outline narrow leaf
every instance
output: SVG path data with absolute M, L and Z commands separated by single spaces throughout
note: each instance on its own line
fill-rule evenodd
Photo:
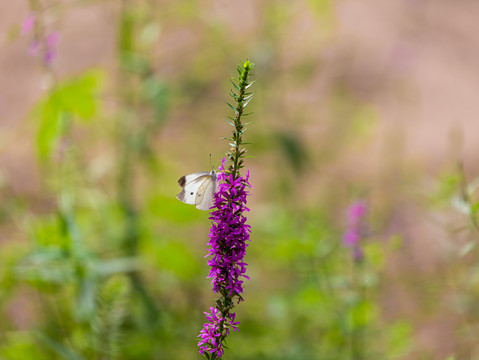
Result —
M 251 100 L 253 98 L 249 98 L 248 101 L 247 99 L 245 103 L 243 103 L 242 107 L 245 108 Z
M 41 341 L 53 351 L 58 354 L 61 358 L 68 360 L 84 360 L 84 358 L 77 354 L 73 352 L 69 349 L 63 345 L 57 342 L 41 333 L 36 333 L 36 335 L 40 341 Z
M 232 110 L 236 112 L 238 110 L 236 108 L 227 102 L 226 103 Z
M 255 93 L 253 92 L 252 94 L 244 97 L 244 100 L 248 100 L 252 98 L 253 97 Z
M 231 90 L 230 91 L 230 96 L 233 97 L 237 102 L 238 98 L 238 95 L 236 94 Z
M 241 91 L 240 90 L 239 88 L 233 80 L 232 78 L 231 80 L 230 80 L 232 84 L 237 91 Z

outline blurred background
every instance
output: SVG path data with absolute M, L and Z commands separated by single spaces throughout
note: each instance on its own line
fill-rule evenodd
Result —
M 249 263 L 244 302 L 236 307 L 241 332 L 230 335 L 226 359 L 478 359 L 479 279 L 477 180 L 479 73 L 478 2 L 466 0 L 459 3 L 443 0 L 302 0 L 298 1 L 266 0 L 128 0 L 0 1 L 0 359 L 199 359 L 196 339 L 213 299 L 205 256 L 210 224 L 207 214 L 176 200 L 179 176 L 217 167 L 228 150 L 229 125 L 222 120 L 232 112 L 227 106 L 230 77 L 236 76 L 235 66 L 247 57 L 254 63 L 255 97 L 248 106 L 251 113 L 244 121 L 255 121 L 244 135 L 250 157 L 246 163 L 253 189 L 248 201 L 252 236 L 245 262 Z M 359 204 L 367 206 L 357 228 L 351 212 Z M 343 240 L 347 231 L 358 231 L 354 250 Z

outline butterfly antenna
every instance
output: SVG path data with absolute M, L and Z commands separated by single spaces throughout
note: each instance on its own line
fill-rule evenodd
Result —
M 209 154 L 210 158 L 210 162 L 211 170 L 215 169 L 214 168 L 212 162 L 212 157 L 211 153 Z

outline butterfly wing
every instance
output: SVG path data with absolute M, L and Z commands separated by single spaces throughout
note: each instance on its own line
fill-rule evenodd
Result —
M 178 185 L 182 187 L 198 179 L 199 178 L 210 174 L 211 173 L 207 172 L 202 171 L 204 172 L 199 172 L 183 176 L 178 181 Z
M 192 174 L 181 177 L 178 181 L 178 184 L 183 188 L 181 192 L 177 195 L 177 199 L 187 204 L 194 205 L 196 204 L 197 193 L 200 187 L 204 181 L 210 178 L 210 173 L 206 172 L 200 172 Z
M 216 189 L 217 184 L 215 175 L 210 175 L 204 180 L 203 180 L 197 191 L 195 202 L 196 207 L 200 210 L 209 210 L 213 206 L 214 202 L 214 196 Z

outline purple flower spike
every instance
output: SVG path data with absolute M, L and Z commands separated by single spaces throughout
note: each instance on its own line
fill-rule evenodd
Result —
M 246 91 L 253 83 L 248 81 L 248 75 L 254 65 L 247 60 L 237 68 L 240 77 L 231 81 L 238 93 L 231 91 L 231 95 L 237 103 L 236 107 L 228 104 L 235 112 L 235 117 L 228 117 L 234 122 L 227 122 L 234 127 L 232 136 L 229 140 L 233 151 L 227 155 L 229 167 L 224 157 L 218 170 L 217 179 L 218 186 L 214 196 L 214 201 L 209 218 L 212 224 L 210 231 L 207 252 L 208 264 L 211 268 L 208 276 L 211 280 L 214 293 L 218 295 L 214 307 L 210 307 L 210 313 L 205 313 L 207 321 L 200 332 L 198 345 L 200 354 L 208 360 L 218 360 L 224 355 L 223 343 L 230 332 L 239 331 L 238 326 L 240 322 L 235 320 L 236 316 L 233 310 L 235 304 L 244 300 L 242 296 L 243 292 L 244 279 L 250 279 L 246 274 L 246 265 L 244 259 L 250 238 L 251 226 L 246 224 L 247 219 L 245 213 L 249 211 L 246 205 L 250 187 L 248 171 L 246 177 L 241 176 L 240 171 L 243 166 L 246 149 L 241 147 L 243 143 L 242 136 L 246 129 L 240 120 L 244 110 L 254 94 Z
M 215 202 L 214 206 L 216 210 L 212 211 L 210 218 L 212 222 L 208 252 L 212 259 L 207 262 L 211 269 L 208 279 L 212 277 L 213 291 L 217 293 L 227 289 L 229 296 L 239 295 L 239 301 L 242 301 L 241 295 L 243 291 L 243 282 L 241 279 L 246 272 L 246 264 L 243 260 L 248 245 L 250 230 L 250 226 L 245 223 L 246 219 L 244 212 L 249 211 L 246 205 L 246 198 L 249 193 L 246 189 L 251 186 L 248 181 L 249 173 L 246 178 L 240 177 L 233 181 L 233 174 L 226 175 L 224 167 L 227 161 L 223 159 L 222 164 L 219 168 L 218 178 L 219 184 L 219 189 L 215 195 Z
M 249 173 L 245 178 L 240 176 L 235 181 L 232 174 L 228 174 L 225 170 L 226 161 L 224 158 L 218 170 L 218 176 L 219 188 L 215 195 L 214 211 L 211 212 L 210 220 L 212 221 L 208 244 L 209 248 L 207 256 L 212 258 L 207 262 L 211 268 L 208 278 L 212 278 L 213 292 L 220 294 L 226 294 L 228 298 L 238 297 L 238 302 L 243 301 L 242 295 L 243 291 L 243 278 L 250 279 L 245 275 L 247 263 L 243 262 L 250 235 L 250 226 L 246 224 L 245 212 L 250 211 L 246 206 L 248 193 L 247 188 L 251 187 L 248 179 Z M 223 338 L 230 334 L 230 328 L 234 331 L 238 331 L 239 322 L 235 320 L 235 313 L 228 311 L 223 319 L 218 309 L 211 307 L 211 314 L 205 312 L 207 321 L 199 335 L 201 339 L 198 344 L 201 354 L 214 353 L 218 359 L 222 357 L 224 353 L 222 346 Z
M 364 218 L 367 212 L 367 204 L 363 201 L 357 201 L 349 206 L 347 216 L 347 229 L 343 237 L 343 242 L 344 246 L 351 249 L 351 255 L 354 260 L 360 262 L 363 258 L 363 252 L 360 245 L 360 241 L 364 236 Z

